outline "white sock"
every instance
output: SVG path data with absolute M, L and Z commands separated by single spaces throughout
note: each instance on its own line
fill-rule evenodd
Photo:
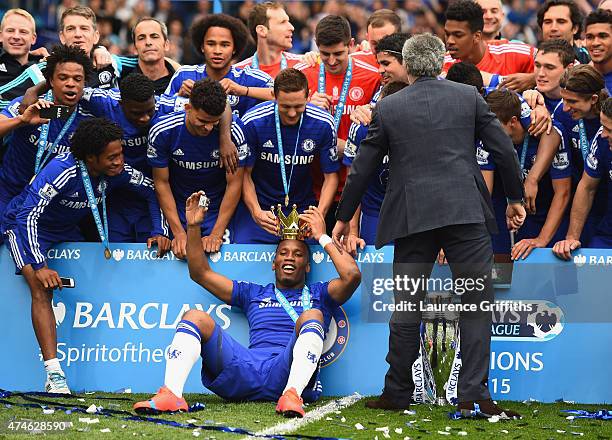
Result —
M 309 320 L 302 325 L 300 332 L 293 349 L 293 359 L 287 384 L 284 391 L 286 391 L 290 388 L 295 388 L 296 392 L 300 396 L 316 370 L 318 366 L 319 359 L 322 353 L 323 345 L 323 328 L 320 322 L 315 320 Z
M 58 358 L 55 358 L 44 361 L 44 365 L 46 373 L 48 374 L 52 372 L 63 372 L 60 364 Z
M 168 351 L 166 362 L 164 385 L 178 397 L 182 397 L 184 385 L 190 372 L 200 355 L 201 349 L 201 336 L 197 326 L 192 322 L 185 320 L 181 320 L 177 326 L 176 332 Z

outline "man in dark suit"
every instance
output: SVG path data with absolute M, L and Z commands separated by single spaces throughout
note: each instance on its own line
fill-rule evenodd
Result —
M 389 154 L 389 178 L 385 197 L 382 205 L 376 240 L 377 248 L 394 240 L 394 280 L 398 274 L 416 279 L 429 276 L 438 251 L 444 250 L 455 280 L 460 278 L 478 280 L 484 288 L 467 290 L 461 297 L 463 304 L 476 304 L 477 311 L 461 312 L 460 327 L 462 365 L 458 386 L 459 410 L 479 410 L 486 415 L 502 415 L 504 411 L 492 402 L 487 386 L 492 313 L 479 306 L 482 301 L 493 301 L 491 274 L 493 255 L 489 232 L 496 229 L 490 198 L 475 157 L 475 138 L 481 139 L 495 162 L 508 199 L 507 218 L 508 228 L 515 230 L 521 226 L 526 214 L 522 204 L 523 190 L 518 159 L 510 139 L 475 87 L 435 78 L 441 73 L 445 49 L 441 40 L 429 34 L 413 36 L 404 44 L 403 55 L 411 85 L 376 105 L 368 134 L 352 165 L 337 212 L 337 221 L 332 237 L 338 247 L 348 234 L 348 223 L 360 201 L 370 176 L 385 154 Z M 411 366 L 419 353 L 419 302 L 423 300 L 426 292 L 424 288 L 410 294 L 395 288 L 395 301 L 408 301 L 417 305 L 414 312 L 394 312 L 390 322 L 389 352 L 386 359 L 390 366 L 382 395 L 378 399 L 367 403 L 367 407 L 381 409 L 407 409 L 413 392 Z M 519 416 L 509 410 L 504 412 L 508 417 Z

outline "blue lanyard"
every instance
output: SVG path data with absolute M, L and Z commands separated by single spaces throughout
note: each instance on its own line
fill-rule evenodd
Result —
M 352 62 L 352 58 L 349 58 L 348 63 L 347 70 L 346 70 L 338 103 L 336 106 L 334 114 L 334 123 L 336 131 L 338 130 L 344 107 L 348 93 L 349 87 L 352 77 L 352 70 L 353 66 Z M 319 70 L 318 87 L 318 93 L 325 94 L 326 90 L 325 68 L 323 62 L 321 62 Z
M 589 151 L 589 142 L 586 133 L 586 128 L 585 130 L 583 119 L 578 120 L 579 127 L 580 143 L 580 148 L 582 153 L 583 161 L 586 160 L 587 155 Z
M 284 159 L 284 152 L 283 147 L 279 113 L 278 108 L 278 104 L 275 104 L 274 110 L 275 116 L 275 122 L 279 162 L 285 195 L 285 206 L 288 206 L 289 202 L 289 192 L 294 166 L 294 162 L 293 158 L 296 156 L 302 122 L 303 120 L 303 113 L 301 115 L 297 133 L 294 151 L 291 162 L 291 168 L 289 178 L 287 181 Z
M 297 322 L 299 316 L 295 310 L 291 305 L 283 294 L 279 289 L 275 287 L 275 291 L 276 297 L 278 301 L 293 321 L 293 322 Z M 305 284 L 302 290 L 301 299 L 303 311 L 310 310 L 312 307 L 310 294 L 309 287 Z
M 259 63 L 258 56 L 257 52 L 255 52 L 252 58 L 251 67 L 255 69 L 259 69 Z M 284 53 L 281 53 L 280 70 L 284 70 L 287 66 L 287 61 L 284 55 Z
M 35 168 L 34 173 L 37 174 L 47 161 L 59 142 L 63 137 L 73 122 L 78 111 L 78 106 L 70 116 L 57 136 L 50 148 L 46 148 L 48 144 L 49 127 L 51 122 L 42 125 L 39 138 L 36 156 Z M 44 98 L 48 101 L 53 101 L 52 92 L 48 91 Z
M 524 177 L 525 165 L 526 159 L 529 141 L 529 135 L 527 132 L 523 141 L 522 149 L 521 153 L 520 164 L 521 171 Z
M 85 163 L 82 161 L 78 161 L 78 165 L 80 170 L 83 183 L 98 232 L 105 249 L 104 254 L 107 259 L 109 259 L 111 255 L 109 246 L 107 213 L 106 206 L 106 182 L 103 176 L 101 179 L 100 186 L 102 199 L 103 215 L 103 220 L 101 219 L 97 204 L 96 198 L 94 192 L 87 170 Z

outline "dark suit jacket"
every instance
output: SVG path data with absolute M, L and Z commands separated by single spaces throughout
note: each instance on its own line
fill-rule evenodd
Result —
M 507 199 L 519 200 L 524 197 L 518 158 L 510 138 L 503 130 L 499 121 L 474 87 L 445 80 L 424 77 L 417 80 L 410 86 L 380 101 L 375 108 L 367 136 L 361 143 L 358 154 L 352 164 L 337 211 L 337 220 L 349 221 L 360 202 L 369 180 L 369 176 L 377 169 L 385 154 L 389 154 L 389 178 L 379 220 L 376 241 L 377 248 L 400 237 L 451 225 L 485 222 L 491 232 L 496 232 L 495 221 L 489 194 L 475 157 L 475 140 L 480 138 L 491 156 L 502 179 Z

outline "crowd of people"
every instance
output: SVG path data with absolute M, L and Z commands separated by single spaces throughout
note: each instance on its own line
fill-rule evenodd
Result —
M 474 181 L 492 195 L 481 201 L 494 212 L 500 231 L 491 236 L 495 253 L 515 260 L 527 257 L 534 248 L 551 247 L 556 255 L 567 260 L 578 247 L 612 248 L 612 204 L 609 199 L 612 176 L 612 154 L 607 143 L 612 126 L 612 18 L 612 2 L 605 1 L 596 9 L 586 1 L 550 0 L 543 4 L 524 2 L 521 10 L 510 10 L 498 0 L 456 0 L 450 3 L 406 1 L 400 9 L 376 9 L 371 13 L 357 3 L 328 2 L 316 5 L 243 2 L 233 14 L 210 14 L 208 2 L 199 2 L 188 34 L 181 28 L 179 37 L 190 42 L 177 49 L 175 23 L 186 23 L 176 3 L 160 0 L 153 9 L 147 1 L 125 2 L 140 13 L 124 15 L 112 0 L 84 7 L 65 0 L 58 9 L 58 46 L 32 50 L 37 38 L 35 18 L 22 8 L 5 11 L 0 24 L 2 51 L 0 58 L 0 131 L 4 144 L 0 175 L 0 224 L 3 239 L 32 293 L 32 321 L 45 361 L 48 391 L 69 391 L 57 358 L 55 328 L 48 290 L 61 286 L 60 276 L 46 265 L 46 252 L 59 241 L 101 241 L 107 259 L 113 242 L 157 244 L 159 256 L 169 252 L 192 263 L 189 247 L 197 224 L 202 251 L 217 252 L 224 243 L 279 243 L 279 218 L 295 210 L 332 228 L 338 202 L 352 162 L 358 159 L 362 140 L 381 135 L 368 130 L 375 106 L 415 81 L 406 69 L 404 47 L 414 33 L 431 32 L 444 38 L 447 50 L 440 79 L 471 85 L 482 95 L 514 145 L 523 178 L 526 221 L 516 233 L 507 230 L 505 213 L 509 200 L 498 171 L 508 165 L 497 163 L 486 142 L 475 139 L 473 168 L 483 177 Z M 388 245 L 389 231 L 377 231 L 380 212 L 384 208 L 390 167 L 402 167 L 387 153 L 376 167 L 342 244 L 350 255 L 367 244 Z M 223 300 L 248 303 L 248 295 L 234 299 L 226 281 L 213 277 L 199 283 L 220 290 Z M 213 329 L 201 319 L 184 330 L 198 340 L 213 338 Z M 206 199 L 206 216 L 190 222 L 189 205 L 195 193 Z M 328 293 L 339 304 L 354 290 L 354 279 L 342 285 L 342 295 Z M 530 27 L 534 19 L 542 38 L 536 41 Z M 119 55 L 130 41 L 136 55 Z M 417 222 L 420 206 L 410 206 Z M 309 239 L 313 243 L 326 234 L 322 231 Z M 173 394 L 181 397 L 182 383 Z

